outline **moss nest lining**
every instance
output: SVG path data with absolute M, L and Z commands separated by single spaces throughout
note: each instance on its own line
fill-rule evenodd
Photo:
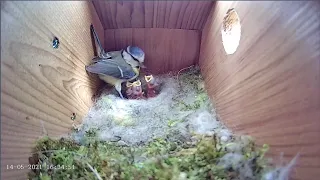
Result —
M 79 128 L 75 128 L 71 134 L 65 137 L 56 139 L 45 137 L 40 138 L 35 145 L 34 154 L 28 160 L 42 168 L 35 169 L 29 173 L 29 179 L 35 180 L 54 179 L 70 179 L 145 180 L 203 180 L 207 179 L 218 180 L 242 180 L 279 179 L 280 175 L 287 178 L 294 161 L 283 169 L 272 167 L 270 159 L 264 158 L 269 145 L 257 146 L 251 137 L 235 135 L 216 118 L 216 114 L 209 98 L 205 90 L 203 81 L 198 67 L 194 67 L 183 73 L 174 76 L 169 74 L 157 77 L 162 83 L 161 93 L 156 97 L 145 100 L 123 100 L 111 94 L 102 95 L 90 110 Z

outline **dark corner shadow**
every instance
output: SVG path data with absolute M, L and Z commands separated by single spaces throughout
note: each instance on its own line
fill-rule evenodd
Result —
M 106 84 L 101 80 L 99 79 L 97 75 L 92 74 L 86 71 L 84 66 L 84 68 L 90 79 L 89 84 L 90 88 L 91 86 L 92 98 L 93 103 L 97 97 L 99 97 L 105 88 Z M 100 18 L 98 17 L 94 17 L 97 13 L 96 8 L 95 10 L 94 2 L 92 1 L 88 1 L 88 5 L 90 10 L 91 20 L 91 24 L 87 27 L 89 30 L 92 24 L 95 28 L 96 30 L 97 25 L 100 24 Z M 89 61 L 88 59 L 88 66 L 91 62 L 92 64 L 92 58 L 93 58 L 98 55 L 98 53 L 99 47 L 98 49 L 97 44 L 95 41 L 94 35 L 92 31 L 90 29 L 90 35 L 92 47 L 94 52 L 92 57 Z M 104 40 L 103 38 L 102 41 Z

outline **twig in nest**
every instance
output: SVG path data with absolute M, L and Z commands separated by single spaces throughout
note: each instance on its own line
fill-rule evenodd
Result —
M 87 165 L 95 175 L 96 176 L 98 180 L 103 180 L 99 174 L 98 174 L 97 170 L 92 167 L 87 161 L 86 163 Z
M 110 140 L 110 142 L 118 142 L 122 139 L 121 138 L 120 136 L 113 136 L 118 139 L 114 140 Z
M 181 88 L 181 84 L 179 78 L 180 73 L 183 71 L 191 68 L 195 66 L 193 65 L 190 66 L 185 68 L 184 68 L 178 71 L 177 75 L 177 79 L 179 84 L 180 89 Z

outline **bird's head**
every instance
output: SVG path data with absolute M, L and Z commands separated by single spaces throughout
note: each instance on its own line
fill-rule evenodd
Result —
M 123 56 L 127 63 L 134 67 L 139 68 L 137 67 L 145 68 L 144 62 L 145 56 L 145 54 L 142 49 L 136 46 L 128 46 L 123 52 Z

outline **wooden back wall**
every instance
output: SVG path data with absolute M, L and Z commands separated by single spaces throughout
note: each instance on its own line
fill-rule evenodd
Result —
M 90 32 L 90 24 L 93 23 L 101 37 L 103 37 L 103 29 L 91 3 L 83 1 L 61 2 L 27 2 L 7 1 L 1 3 L 1 179 L 8 180 L 27 179 L 27 166 L 23 170 L 17 169 L 16 165 L 27 165 L 30 154 L 35 140 L 46 133 L 50 136 L 60 136 L 70 131 L 73 121 L 71 120 L 72 112 L 76 114 L 75 123 L 80 123 L 92 104 L 91 97 L 96 90 L 99 84 L 97 80 L 88 76 L 84 67 L 90 62 L 94 55 Z M 52 47 L 52 41 L 54 36 L 58 37 L 60 44 L 57 50 Z M 15 167 L 10 169 L 11 164 Z
M 284 160 L 290 160 L 300 151 L 300 157 L 297 164 L 292 172 L 292 179 L 307 180 L 317 180 L 320 176 L 320 26 L 319 15 L 320 9 L 319 2 L 314 1 L 278 2 L 267 1 L 263 2 L 245 2 L 219 1 L 212 10 L 202 33 L 200 56 L 200 63 L 206 82 L 206 88 L 216 104 L 217 110 L 223 122 L 238 133 L 248 134 L 254 136 L 260 144 L 265 143 L 272 145 L 270 155 L 279 159 L 280 153 L 284 152 Z M 233 55 L 227 55 L 222 44 L 221 29 L 223 19 L 229 8 L 235 8 L 240 18 L 242 33 L 239 47 Z
M 110 51 L 122 49 L 130 45 L 135 45 L 140 47 L 145 51 L 146 55 L 145 64 L 151 73 L 158 74 L 170 71 L 176 71 L 194 64 L 198 63 L 200 46 L 201 31 L 212 7 L 213 1 L 108 1 L 92 0 L 105 30 L 105 50 Z

